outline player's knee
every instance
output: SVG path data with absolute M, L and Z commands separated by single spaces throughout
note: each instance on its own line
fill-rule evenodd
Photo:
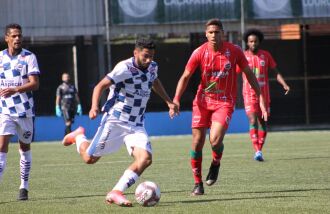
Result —
M 252 125 L 257 125 L 257 119 L 255 115 L 254 114 L 250 114 L 248 115 L 249 123 Z
M 149 167 L 152 163 L 152 158 L 151 157 L 147 157 L 141 160 L 141 165 L 144 167 L 142 168 L 146 168 Z

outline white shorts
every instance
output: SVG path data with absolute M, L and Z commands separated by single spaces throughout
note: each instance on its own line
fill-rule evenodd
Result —
M 148 136 L 144 127 L 139 127 L 130 125 L 118 120 L 109 119 L 108 115 L 106 113 L 102 119 L 99 127 L 87 151 L 88 155 L 98 157 L 115 152 L 120 149 L 120 148 L 124 143 L 128 151 L 129 155 L 132 155 L 133 149 L 136 147 L 141 148 L 147 151 L 152 155 L 152 149 L 150 141 Z
M 19 140 L 23 143 L 28 144 L 30 144 L 32 141 L 34 127 L 33 122 L 33 118 L 31 117 L 26 118 L 12 117 L 8 115 L 6 115 L 0 114 L 0 134 L 1 136 L 8 135 L 17 135 Z

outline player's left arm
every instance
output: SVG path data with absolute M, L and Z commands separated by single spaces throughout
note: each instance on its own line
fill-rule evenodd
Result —
M 169 98 L 168 94 L 163 86 L 161 82 L 158 78 L 156 78 L 153 83 L 152 89 L 166 102 L 169 108 L 169 114 L 171 118 L 178 114 L 178 106 L 174 104 L 170 97 Z
M 4 97 L 8 97 L 16 93 L 21 93 L 30 91 L 34 91 L 39 89 L 39 76 L 37 75 L 29 75 L 28 78 L 29 81 L 26 84 L 19 86 L 11 88 L 7 88 L 3 89 L 0 90 L 0 96 Z
M 277 67 L 273 67 L 275 68 L 271 68 L 271 72 L 272 70 L 276 75 L 277 82 L 280 83 L 285 91 L 285 95 L 287 95 L 289 93 L 290 89 L 290 88 L 279 71 Z

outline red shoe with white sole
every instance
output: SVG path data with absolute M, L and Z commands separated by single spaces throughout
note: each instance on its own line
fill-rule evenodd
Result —
M 81 127 L 79 127 L 75 130 L 66 135 L 65 136 L 62 141 L 62 144 L 65 146 L 69 146 L 73 144 L 75 144 L 76 139 L 75 139 L 78 135 L 83 134 L 85 133 L 85 129 L 84 128 L 80 126 Z
M 113 190 L 107 194 L 106 198 L 106 202 L 109 204 L 115 203 L 116 204 L 120 206 L 127 207 L 131 207 L 132 205 L 132 204 L 125 196 L 121 191 L 115 190 Z

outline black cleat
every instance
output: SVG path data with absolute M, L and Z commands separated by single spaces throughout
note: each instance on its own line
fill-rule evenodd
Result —
M 220 163 L 219 165 L 214 165 L 212 163 L 209 169 L 209 172 L 206 178 L 206 184 L 209 186 L 213 185 L 217 180 L 219 172 L 220 167 Z
M 195 184 L 195 185 L 191 193 L 193 196 L 202 195 L 204 194 L 204 191 L 203 182 L 202 182 Z
M 19 194 L 17 200 L 28 200 L 28 190 L 23 188 L 19 190 Z

